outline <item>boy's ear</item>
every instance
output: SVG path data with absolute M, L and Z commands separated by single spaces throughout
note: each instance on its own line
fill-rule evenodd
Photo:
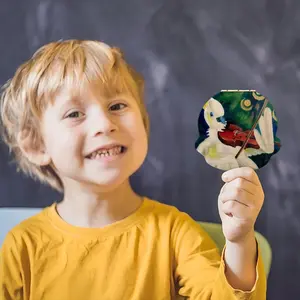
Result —
M 46 153 L 45 147 L 41 144 L 43 143 L 37 143 L 31 135 L 32 134 L 25 133 L 21 134 L 21 132 L 18 136 L 18 143 L 20 147 L 21 150 L 28 160 L 34 164 L 40 166 L 45 166 L 50 164 L 51 162 L 51 158 L 47 152 Z

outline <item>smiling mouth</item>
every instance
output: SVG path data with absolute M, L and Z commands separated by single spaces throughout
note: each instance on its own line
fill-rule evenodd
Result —
M 116 146 L 109 149 L 104 149 L 96 151 L 87 156 L 88 159 L 96 159 L 108 157 L 114 157 L 124 153 L 125 152 L 127 148 L 123 146 Z

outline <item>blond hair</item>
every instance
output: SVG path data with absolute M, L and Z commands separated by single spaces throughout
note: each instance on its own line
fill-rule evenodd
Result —
M 41 134 L 39 128 L 39 123 L 43 112 L 49 103 L 53 101 L 55 94 L 60 90 L 67 87 L 78 88 L 84 83 L 97 83 L 102 92 L 108 96 L 114 96 L 118 93 L 129 92 L 136 100 L 139 106 L 146 130 L 149 136 L 149 121 L 143 97 L 144 93 L 144 80 L 125 60 L 120 49 L 111 47 L 99 41 L 75 40 L 67 40 L 50 43 L 38 49 L 30 59 L 19 67 L 13 77 L 3 87 L 0 105 L 2 132 L 3 139 L 13 154 L 18 167 L 18 171 L 22 171 L 33 178 L 48 184 L 58 191 L 63 192 L 62 182 L 52 166 L 38 166 L 29 161 L 22 151 L 19 140 L 20 134 L 30 139 L 32 145 L 39 146 L 42 142 Z

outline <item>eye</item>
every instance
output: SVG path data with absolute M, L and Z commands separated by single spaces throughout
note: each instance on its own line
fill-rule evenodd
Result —
M 83 113 L 79 111 L 76 111 L 72 112 L 65 117 L 67 118 L 79 118 L 83 116 Z
M 210 112 L 210 116 L 213 117 L 214 116 L 213 112 Z
M 115 111 L 123 109 L 127 107 L 127 105 L 123 103 L 115 103 L 117 104 L 112 104 L 114 105 L 110 106 L 110 110 Z

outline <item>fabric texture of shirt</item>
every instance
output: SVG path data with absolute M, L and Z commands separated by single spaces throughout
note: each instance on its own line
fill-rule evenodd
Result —
M 56 203 L 44 209 L 36 215 L 22 222 L 11 230 L 7 235 L 0 251 L 0 300 L 126 300 L 161 300 L 176 299 L 176 293 L 191 300 L 266 300 L 266 279 L 260 251 L 259 250 L 256 269 L 256 281 L 252 290 L 247 292 L 233 289 L 227 281 L 225 274 L 224 249 L 221 256 L 215 244 L 205 231 L 187 214 L 174 207 L 144 197 L 142 205 L 132 214 L 124 219 L 102 228 L 85 228 L 74 226 L 64 221 L 56 212 Z

